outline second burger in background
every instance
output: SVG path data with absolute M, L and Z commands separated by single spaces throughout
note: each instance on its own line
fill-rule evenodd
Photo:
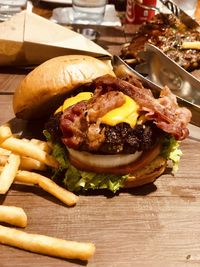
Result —
M 59 181 L 71 191 L 94 189 L 108 189 L 114 192 L 125 187 L 133 187 L 152 182 L 165 171 L 168 159 L 172 161 L 176 170 L 181 153 L 178 142 L 187 137 L 188 133 L 187 125 L 191 117 L 190 111 L 177 105 L 176 98 L 167 87 L 163 88 L 159 98 L 155 98 L 150 90 L 145 88 L 137 79 L 133 77 L 128 81 L 115 77 L 110 66 L 101 61 L 91 57 L 74 55 L 56 58 L 45 62 L 28 75 L 17 90 L 13 100 L 15 115 L 21 118 L 33 118 L 39 115 L 52 113 L 45 125 L 44 135 L 53 143 L 53 154 L 60 164 L 59 169 L 54 170 L 53 178 Z M 59 106 L 62 99 L 63 104 Z

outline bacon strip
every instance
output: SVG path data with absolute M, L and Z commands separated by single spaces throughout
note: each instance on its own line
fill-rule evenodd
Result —
M 125 97 L 123 93 L 119 91 L 113 91 L 107 92 L 104 94 L 102 94 L 102 90 L 100 90 L 96 89 L 94 96 L 89 100 L 87 105 L 88 113 L 88 119 L 90 123 L 96 122 L 98 118 L 102 117 L 107 113 L 112 110 L 119 107 L 123 104 L 125 103 Z
M 87 123 L 84 116 L 84 113 L 86 109 L 86 104 L 85 100 L 71 106 L 67 109 L 66 109 L 61 117 L 60 122 L 60 128 L 63 134 L 62 140 L 65 145 L 69 147 L 76 148 L 85 138 L 85 130 L 87 126 Z
M 166 132 L 171 134 L 178 140 L 183 140 L 188 136 L 189 132 L 187 128 L 187 125 L 191 118 L 191 113 L 188 109 L 178 106 L 176 98 L 174 94 L 172 94 L 168 87 L 164 87 L 158 99 L 155 99 L 151 91 L 151 90 L 143 88 L 142 86 L 138 87 L 136 82 L 132 84 L 120 79 L 108 75 L 104 75 L 94 80 L 92 85 L 95 89 L 93 97 L 88 101 L 82 101 L 72 106 L 65 110 L 61 118 L 60 125 L 63 135 L 63 142 L 66 146 L 77 149 L 84 144 L 92 151 L 98 150 L 98 148 L 103 142 L 105 137 L 103 131 L 101 131 L 98 118 L 101 117 L 109 111 L 123 104 L 125 102 L 123 93 L 135 100 L 139 106 L 141 111 L 145 112 L 145 116 L 147 120 L 152 120 L 157 126 L 159 128 Z
M 154 120 L 155 124 L 161 129 L 166 132 L 171 134 L 178 140 L 183 140 L 188 136 L 189 132 L 187 128 L 187 125 L 191 119 L 191 113 L 188 109 L 183 107 L 179 107 L 177 103 L 176 96 L 172 94 L 168 87 L 164 87 L 159 97 L 161 98 L 155 99 L 152 93 L 149 89 L 139 88 L 134 85 L 120 79 L 113 77 L 109 75 L 104 75 L 94 80 L 96 87 L 104 89 L 107 88 L 110 90 L 117 90 L 122 92 L 130 97 L 135 100 L 140 107 L 140 110 L 146 112 L 146 118 L 150 120 Z

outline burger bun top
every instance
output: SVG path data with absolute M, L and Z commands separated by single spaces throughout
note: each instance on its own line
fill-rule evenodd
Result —
M 67 55 L 54 58 L 47 61 L 37 67 L 27 75 L 16 90 L 13 99 L 13 109 L 16 117 L 24 119 L 38 118 L 48 116 L 63 102 L 64 96 L 83 84 L 89 82 L 98 77 L 106 74 L 110 74 L 114 76 L 111 65 L 103 61 L 89 56 L 81 55 Z

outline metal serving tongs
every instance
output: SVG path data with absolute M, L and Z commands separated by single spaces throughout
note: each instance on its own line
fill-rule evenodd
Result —
M 172 1 L 170 0 L 159 0 L 162 4 L 168 8 L 181 22 L 189 28 L 195 29 L 193 28 L 199 28 L 200 26 L 200 25 L 196 20 L 191 17 L 179 7 Z M 152 10 L 157 11 L 157 12 L 162 14 L 162 12 L 159 7 L 156 6 L 146 5 L 140 2 L 142 1 L 138 0 L 135 0 L 138 6 L 140 6 L 145 9 L 150 10 Z
M 171 59 L 157 47 L 149 43 L 146 43 L 144 51 L 140 52 L 139 57 L 145 61 L 137 66 L 136 65 L 135 70 L 141 74 L 146 75 L 152 82 L 161 87 L 166 85 L 179 97 L 191 103 L 200 107 L 200 81 L 192 75 Z
M 124 73 L 131 73 L 132 75 L 137 77 L 143 84 L 146 88 L 150 88 L 152 91 L 156 92 L 160 92 L 162 89 L 163 85 L 159 84 L 157 84 L 153 81 L 139 73 L 123 61 L 120 57 L 114 55 L 113 60 L 113 64 L 116 75 L 123 73 L 122 72 L 123 69 Z M 196 125 L 191 127 L 194 128 L 193 132 L 195 132 L 192 136 L 193 138 L 200 139 L 200 129 L 194 126 L 200 127 L 200 106 L 197 105 L 192 102 L 194 101 L 190 101 L 184 97 L 185 92 L 182 96 L 178 95 L 176 91 L 172 92 L 176 95 L 178 103 L 182 106 L 187 107 L 192 113 L 192 114 L 191 124 Z M 200 86 L 198 91 L 197 92 L 195 88 L 195 96 L 198 96 L 197 101 L 200 101 Z M 190 85 L 188 79 L 186 83 L 185 81 L 186 94 L 187 92 L 187 87 L 188 89 Z M 158 75 L 159 69 L 161 67 L 160 64 L 158 69 L 157 74 L 153 74 L 152 76 L 154 76 Z M 171 89 L 169 84 L 168 84 L 166 79 L 165 84 L 165 85 L 169 86 L 170 90 Z M 162 61 L 163 66 L 168 64 L 165 61 L 164 65 Z M 171 69 L 175 71 L 174 67 L 171 66 Z M 192 90 L 192 88 L 189 89 Z

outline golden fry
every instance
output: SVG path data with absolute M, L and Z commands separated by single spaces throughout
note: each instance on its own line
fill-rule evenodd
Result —
M 26 227 L 27 225 L 27 216 L 23 209 L 19 207 L 9 206 L 0 205 L 0 221 L 3 222 L 20 227 Z
M 0 194 L 5 194 L 9 189 L 14 180 L 15 177 L 20 164 L 20 156 L 13 154 L 11 154 L 8 159 L 8 163 L 4 166 L 2 171 L 0 175 Z
M 21 159 L 21 161 L 19 169 L 24 170 L 30 171 L 31 170 L 37 170 L 42 171 L 46 170 L 46 165 L 43 163 L 39 161 L 28 157 L 22 156 Z
M 8 138 L 12 136 L 12 133 L 10 128 L 8 124 L 3 124 L 5 125 L 0 126 L 0 143 L 7 139 Z
M 29 157 L 37 160 L 44 163 L 49 166 L 57 168 L 58 167 L 58 163 L 56 159 L 44 151 L 42 150 L 36 145 L 30 142 L 27 142 L 23 140 L 12 137 L 10 137 L 3 142 L 1 143 L 1 147 L 5 149 L 11 150 L 13 152 L 20 155 Z
M 196 41 L 192 42 L 183 42 L 182 46 L 180 47 L 183 49 L 189 49 L 200 50 L 200 41 Z
M 46 191 L 53 195 L 64 203 L 69 206 L 72 206 L 76 204 L 78 200 L 78 196 L 67 190 L 59 186 L 54 182 L 51 180 L 47 178 L 45 179 L 41 177 L 41 179 L 39 179 L 39 183 L 38 185 Z
M 8 158 L 8 156 L 4 155 L 0 155 L 0 166 L 4 166 L 7 162 Z
M 33 184 L 37 185 L 57 198 L 67 205 L 70 206 L 72 206 L 76 204 L 79 198 L 78 196 L 71 192 L 59 186 L 54 182 L 50 179 L 46 177 L 39 174 L 33 172 L 23 171 L 18 171 L 16 177 L 15 176 L 15 181 L 21 182 L 24 183 Z
M 28 157 L 22 156 L 21 156 L 20 160 L 20 164 L 19 169 L 24 170 L 38 170 L 42 171 L 46 170 L 46 165 L 43 163 L 39 161 Z M 0 155 L 0 166 L 4 166 L 7 162 L 8 158 L 8 156 L 4 155 Z
M 46 152 L 49 153 L 50 153 L 52 149 L 47 142 L 36 139 L 34 139 L 34 138 L 30 140 L 30 142 L 39 146 L 40 148 L 41 149 Z
M 22 138 L 20 139 L 27 143 L 31 141 L 30 140 L 26 138 Z
M 33 175 L 32 172 L 21 170 L 19 170 L 16 175 L 15 177 L 15 181 L 27 184 L 31 184 L 38 185 L 39 181 L 38 183 L 38 177 L 37 175 Z
M 22 138 L 21 140 L 25 141 L 26 143 L 31 142 L 33 144 L 37 145 L 39 148 L 48 153 L 50 153 L 52 149 L 52 145 L 51 147 L 47 142 L 37 139 L 33 138 L 32 139 Z
M 0 155 L 7 155 L 7 156 L 11 154 L 12 152 L 8 150 L 4 149 L 0 147 Z
M 95 247 L 93 243 L 87 243 L 71 241 L 67 241 L 65 240 L 47 236 L 35 234 L 31 234 L 18 230 L 2 226 L 0 226 L 0 243 L 1 243 L 16 247 L 33 252 L 52 256 L 70 259 L 74 259 L 87 260 L 92 257 L 95 251 Z

